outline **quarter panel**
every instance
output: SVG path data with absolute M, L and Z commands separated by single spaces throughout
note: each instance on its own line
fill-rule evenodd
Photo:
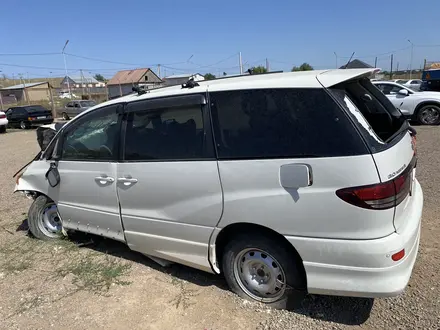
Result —
M 335 193 L 337 189 L 349 187 L 379 183 L 378 174 L 371 155 L 364 156 L 324 158 L 223 161 L 219 161 L 219 167 L 224 195 L 224 212 L 218 227 L 222 228 L 230 224 L 240 222 L 256 223 L 270 228 L 284 235 L 333 238 L 365 239 L 383 237 L 394 232 L 393 219 L 394 210 L 368 210 L 353 206 L 339 199 Z M 281 186 L 279 175 L 281 165 L 296 163 L 306 164 L 312 169 L 313 183 L 310 187 L 295 189 L 286 189 Z

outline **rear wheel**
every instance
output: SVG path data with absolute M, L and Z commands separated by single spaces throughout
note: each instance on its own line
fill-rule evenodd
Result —
M 5 133 L 6 131 L 6 125 L 2 125 L 1 127 L 0 125 L 0 133 Z
M 29 124 L 24 121 L 21 121 L 20 124 L 19 123 L 21 129 L 27 129 L 31 126 Z
M 70 119 L 66 112 L 63 112 L 62 114 L 62 118 L 65 120 L 69 120 Z
M 34 201 L 29 210 L 28 215 L 28 219 L 29 229 L 33 235 L 37 238 L 44 240 L 48 240 L 61 238 L 63 236 L 62 231 L 62 225 L 60 216 L 59 216 L 56 204 L 50 199 L 43 195 L 39 195 Z
M 418 122 L 424 125 L 436 125 L 440 124 L 440 107 L 435 105 L 428 105 L 424 106 L 418 111 L 417 116 Z
M 231 290 L 243 298 L 258 301 L 269 305 L 272 307 L 282 309 L 287 308 L 288 300 L 295 299 L 301 299 L 305 294 L 293 289 L 304 287 L 300 269 L 303 265 L 298 265 L 295 261 L 295 257 L 281 244 L 260 234 L 254 233 L 249 235 L 236 237 L 226 245 L 222 261 L 222 268 L 227 282 Z

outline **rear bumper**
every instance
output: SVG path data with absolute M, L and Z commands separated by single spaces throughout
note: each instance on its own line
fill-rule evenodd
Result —
M 0 126 L 4 126 L 8 124 L 8 121 L 5 117 L 4 119 L 0 119 Z
M 318 239 L 298 237 L 286 237 L 297 250 L 302 258 L 307 278 L 308 293 L 347 296 L 368 297 L 372 298 L 394 296 L 403 292 L 410 278 L 418 251 L 423 203 L 423 194 L 420 184 L 416 182 L 413 196 L 414 200 L 408 213 L 408 224 L 402 232 L 393 234 L 379 239 L 367 240 L 344 240 Z M 391 255 L 405 248 L 405 257 L 396 262 L 391 259 Z
M 49 118 L 51 119 L 44 119 L 38 120 L 28 121 L 29 125 L 34 126 L 38 126 L 46 124 L 50 124 L 54 122 L 53 118 Z

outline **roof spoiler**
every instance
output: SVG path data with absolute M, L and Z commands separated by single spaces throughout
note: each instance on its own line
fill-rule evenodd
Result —
M 321 73 L 316 76 L 316 78 L 323 87 L 328 88 L 350 80 L 364 78 L 370 78 L 382 70 L 379 68 L 367 68 L 365 69 L 345 69 L 329 70 Z

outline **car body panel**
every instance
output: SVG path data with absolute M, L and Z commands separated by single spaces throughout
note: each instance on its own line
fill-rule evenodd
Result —
M 218 227 L 222 228 L 234 223 L 253 223 L 268 227 L 284 235 L 348 239 L 369 239 L 381 237 L 391 234 L 394 230 L 392 219 L 394 213 L 393 209 L 377 212 L 352 206 L 338 198 L 334 192 L 339 189 L 347 187 L 373 184 L 379 181 L 378 175 L 371 155 L 363 156 L 322 158 L 255 160 L 219 161 L 219 168 L 224 195 L 224 213 Z M 297 189 L 285 188 L 280 184 L 280 169 L 282 165 L 300 163 L 310 166 L 314 182 L 311 186 Z M 325 210 L 334 210 L 326 213 Z
M 222 194 L 217 165 L 217 161 L 189 161 L 185 162 L 148 162 L 118 163 L 117 168 L 117 178 L 131 177 L 136 179 L 137 183 L 117 182 L 119 200 L 127 243 L 132 249 L 146 254 L 164 258 L 192 266 L 202 265 L 205 269 L 211 269 L 207 260 L 209 238 L 222 213 Z M 205 261 L 200 264 L 201 259 Z
M 0 111 L 0 117 L 3 117 L 4 115 L 4 118 L 0 118 L 0 126 L 7 126 L 8 124 L 8 120 L 5 113 L 2 111 Z

